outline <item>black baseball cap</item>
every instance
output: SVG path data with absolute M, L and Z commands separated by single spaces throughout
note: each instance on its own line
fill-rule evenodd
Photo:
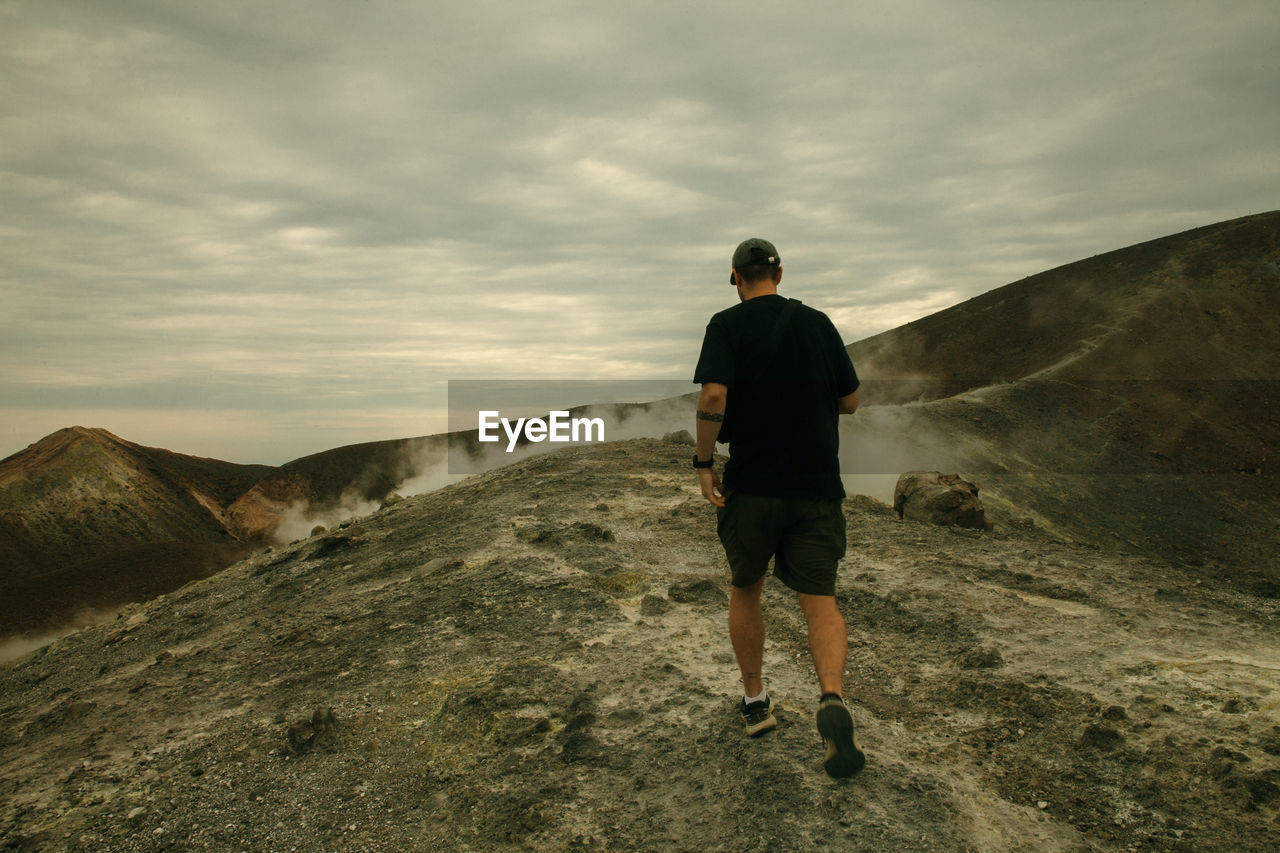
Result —
M 775 246 L 768 241 L 760 238 L 750 238 L 739 244 L 733 255 L 732 268 L 736 270 L 752 266 L 780 266 L 780 256 Z M 734 279 L 731 273 L 730 282 Z

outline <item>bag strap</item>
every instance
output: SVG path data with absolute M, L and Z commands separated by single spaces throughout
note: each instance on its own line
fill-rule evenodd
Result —
M 783 334 L 796 306 L 800 304 L 799 300 L 789 297 L 772 329 L 765 351 L 771 358 L 775 355 Z

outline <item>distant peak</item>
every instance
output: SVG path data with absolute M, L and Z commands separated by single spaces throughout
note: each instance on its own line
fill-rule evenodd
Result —
M 55 439 L 85 439 L 100 442 L 108 442 L 116 444 L 125 444 L 124 440 L 104 428 L 74 425 L 56 431 L 42 440 Z

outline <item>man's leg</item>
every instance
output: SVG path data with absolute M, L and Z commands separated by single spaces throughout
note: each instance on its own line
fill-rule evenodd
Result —
M 809 646 L 822 694 L 833 693 L 842 696 L 842 682 L 847 656 L 847 636 L 845 623 L 833 596 L 796 593 L 807 622 Z
M 748 587 L 731 586 L 729 609 L 729 632 L 736 659 L 741 672 L 744 694 L 749 697 L 759 695 L 763 689 L 761 674 L 765 633 L 761 603 L 761 595 L 765 577 L 761 577 L 756 583 Z
M 842 682 L 847 653 L 847 635 L 844 621 L 833 596 L 796 593 L 807 621 L 810 649 L 822 693 L 816 718 L 817 728 L 827 747 L 824 768 L 829 775 L 838 778 L 846 778 L 857 774 L 865 765 L 865 757 L 855 739 L 852 717 L 842 701 Z

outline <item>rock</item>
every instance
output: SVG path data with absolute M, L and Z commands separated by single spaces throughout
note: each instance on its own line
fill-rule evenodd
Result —
M 978 497 L 978 487 L 956 474 L 944 474 L 934 471 L 909 471 L 900 476 L 895 487 L 894 509 L 898 517 L 942 525 L 952 525 L 989 531 L 993 526 L 986 520 L 982 504 Z
M 1105 719 L 1112 721 L 1119 721 L 1127 718 L 1127 714 L 1124 708 L 1118 705 L 1112 705 L 1102 711 L 1101 716 Z
M 657 595 L 650 594 L 644 596 L 641 602 L 640 611 L 643 616 L 660 616 L 671 610 L 672 605 L 667 599 Z
M 327 531 L 326 527 L 322 525 L 315 525 L 310 532 L 309 536 L 314 537 L 323 534 Z
M 1124 745 L 1124 737 L 1112 727 L 1096 724 L 1091 724 L 1085 728 L 1080 741 L 1082 746 L 1091 747 L 1104 751 L 1110 751 Z
M 613 598 L 633 598 L 644 592 L 648 585 L 645 575 L 637 572 L 618 572 L 607 576 L 596 576 L 593 580 L 594 585 L 603 592 Z
M 1272 726 L 1270 731 L 1259 740 L 1258 745 L 1267 755 L 1280 756 L 1280 726 Z
M 399 493 L 392 492 L 385 497 L 381 503 L 379 509 L 385 509 L 398 503 L 405 499 Z
M 358 541 L 347 535 L 329 535 L 319 540 L 309 555 L 315 557 L 327 556 L 339 551 L 353 546 Z
M 286 729 L 286 744 L 293 753 L 300 755 L 305 753 L 313 748 L 336 728 L 336 718 L 332 709 L 317 708 L 309 719 L 305 718 L 295 722 Z
M 563 545 L 572 540 L 595 542 L 617 542 L 613 531 L 590 522 L 578 521 L 571 525 L 555 524 L 538 524 L 518 529 L 515 533 L 516 539 L 533 544 L 552 545 Z
M 578 521 L 573 524 L 572 528 L 579 538 L 591 541 L 615 542 L 616 538 L 614 534 L 611 530 L 589 522 Z
M 682 603 L 716 605 L 726 602 L 728 597 L 712 580 L 705 579 L 678 582 L 671 585 L 668 591 L 668 596 L 671 601 Z
M 665 442 L 694 446 L 696 446 L 696 441 L 692 434 L 686 429 L 665 433 L 662 439 Z
M 994 668 L 1002 666 L 1004 662 L 1003 657 L 998 649 L 993 647 L 970 648 L 959 657 L 959 665 L 964 669 L 973 669 Z

